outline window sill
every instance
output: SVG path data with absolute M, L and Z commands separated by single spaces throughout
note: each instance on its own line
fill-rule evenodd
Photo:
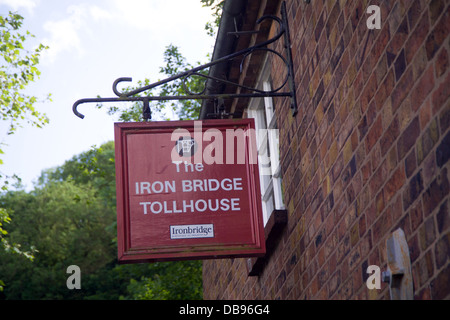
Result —
M 262 257 L 254 258 L 249 258 L 247 261 L 247 266 L 248 276 L 258 276 L 263 270 L 267 260 L 269 259 L 278 242 L 280 236 L 284 228 L 287 224 L 287 210 L 274 210 L 271 215 L 264 229 L 265 231 L 266 250 L 266 254 Z

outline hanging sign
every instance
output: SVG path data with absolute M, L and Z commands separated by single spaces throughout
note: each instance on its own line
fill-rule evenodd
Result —
M 238 120 L 220 120 L 120 123 L 115 124 L 118 249 L 119 262 L 144 262 L 173 260 L 260 256 L 266 253 L 262 217 L 255 133 L 253 119 Z

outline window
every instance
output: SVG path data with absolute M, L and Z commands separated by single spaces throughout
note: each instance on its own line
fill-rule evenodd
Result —
M 272 98 L 269 97 L 265 98 L 256 98 L 252 99 L 247 110 L 248 117 L 255 118 L 255 123 L 257 147 L 262 201 L 263 219 L 265 228 L 266 248 L 266 253 L 265 257 L 251 258 L 247 259 L 247 270 L 249 276 L 259 276 L 276 246 L 277 240 L 281 235 L 287 224 L 287 212 L 285 209 L 282 192 L 282 183 L 279 150 L 279 132 Z M 265 66 L 259 79 L 257 88 L 266 91 L 271 91 L 270 66 L 271 68 L 270 60 L 266 60 Z
M 255 119 L 255 124 L 258 156 L 261 190 L 262 200 L 263 220 L 265 226 L 273 211 L 285 209 L 283 201 L 281 182 L 281 171 L 279 157 L 279 135 L 273 102 L 271 96 L 263 99 L 259 98 L 252 99 L 248 109 L 248 116 Z M 271 85 L 269 68 L 267 66 L 262 74 L 257 88 L 267 91 L 271 91 Z

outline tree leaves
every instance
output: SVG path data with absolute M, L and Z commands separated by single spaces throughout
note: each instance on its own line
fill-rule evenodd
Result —
M 151 102 L 150 108 L 154 118 L 157 113 L 157 117 L 167 120 L 171 119 L 171 113 L 176 114 L 180 120 L 197 119 L 199 115 L 201 104 L 199 100 L 160 100 Z M 195 93 L 199 93 L 204 90 L 205 82 L 205 78 L 197 75 L 190 76 L 165 83 L 159 87 L 138 94 L 135 96 L 162 96 L 183 96 Z M 164 54 L 164 60 L 166 64 L 160 68 L 160 73 L 164 75 L 168 78 L 179 74 L 194 68 L 194 65 L 187 62 L 185 57 L 180 52 L 178 47 L 171 44 L 166 47 Z M 124 108 L 120 108 L 114 105 L 108 107 L 107 111 L 109 115 L 119 115 L 119 121 L 128 122 L 137 122 L 142 121 L 142 102 L 129 104 Z M 130 92 L 145 86 L 152 84 L 149 78 L 138 81 L 137 85 L 124 88 L 122 92 Z M 201 74 L 208 74 L 208 68 L 199 72 Z M 103 104 L 98 104 L 97 108 L 103 108 Z M 198 61 L 195 66 L 202 65 Z
M 9 135 L 15 133 L 20 123 L 25 121 L 34 126 L 41 127 L 48 122 L 48 118 L 36 110 L 34 106 L 37 101 L 36 97 L 25 94 L 24 91 L 29 83 L 34 81 L 39 77 L 40 73 L 37 67 L 41 52 L 48 48 L 41 44 L 38 47 L 31 51 L 25 49 L 24 44 L 27 38 L 35 37 L 27 30 L 26 35 L 20 34 L 18 30 L 20 29 L 23 23 L 23 17 L 16 13 L 9 12 L 9 15 L 0 15 L 0 121 L 9 121 L 9 128 L 6 133 Z M 6 252 L 13 252 L 32 260 L 34 250 L 22 251 L 19 244 L 12 243 L 4 237 L 8 234 L 3 228 L 2 222 L 9 222 L 9 212 L 0 206 L 0 247 Z M 4 191 L 8 190 L 9 182 L 10 177 L 5 177 L 0 173 L 0 178 L 4 179 L 0 190 Z M 3 280 L 0 284 L 0 291 L 3 289 L 4 283 Z M 0 155 L 5 152 L 0 148 Z M 0 166 L 3 162 L 0 158 Z M 50 99 L 49 95 L 46 99 Z
M 61 166 L 44 171 L 33 191 L 12 191 L 0 196 L 0 207 L 8 209 L 11 218 L 7 217 L 9 238 L 14 243 L 22 243 L 22 251 L 34 253 L 34 262 L 0 250 L 0 276 L 4 284 L 3 298 L 12 299 L 202 299 L 201 261 L 165 262 L 146 264 L 136 264 L 118 265 L 116 257 L 117 253 L 115 195 L 114 142 L 109 142 L 72 157 Z M 70 265 L 76 265 L 80 267 L 82 275 L 82 290 L 68 290 L 65 285 L 67 277 L 65 270 Z
M 66 276 L 65 271 L 69 265 L 76 264 L 81 268 L 84 278 L 103 270 L 104 266 L 114 261 L 116 253 L 115 248 L 111 240 L 115 234 L 105 228 L 115 220 L 115 213 L 113 208 L 107 208 L 94 187 L 87 185 L 78 185 L 73 181 L 51 181 L 44 186 L 29 193 L 23 191 L 9 192 L 0 199 L 1 206 L 10 209 L 12 221 L 8 227 L 9 239 L 13 242 L 20 242 L 24 251 L 34 251 L 35 258 L 32 263 L 18 257 L 12 256 L 7 252 L 0 252 L 0 273 L 5 284 L 5 294 L 8 299 L 43 299 L 80 298 L 93 292 L 72 292 L 65 287 Z
M 184 79 L 178 79 L 172 82 L 168 82 L 161 86 L 160 96 L 181 96 L 188 95 L 192 93 L 201 93 L 204 89 L 206 79 L 199 76 L 193 75 Z M 186 58 L 180 53 L 179 48 L 171 44 L 166 47 L 164 55 L 165 66 L 160 68 L 160 72 L 170 77 L 192 69 L 194 66 L 186 61 Z M 158 107 L 160 110 L 166 107 L 168 103 L 171 108 L 178 116 L 180 120 L 197 119 L 200 112 L 201 104 L 199 100 L 181 100 L 168 102 L 169 101 L 158 101 Z M 208 74 L 208 69 L 198 72 L 204 74 Z M 196 65 L 200 65 L 199 61 Z
M 37 127 L 42 127 L 49 121 L 46 115 L 39 112 L 34 108 L 34 104 L 38 101 L 36 97 L 25 94 L 24 91 L 29 84 L 37 79 L 41 74 L 37 66 L 39 63 L 39 58 L 42 51 L 49 48 L 40 43 L 34 50 L 27 50 L 24 45 L 27 39 L 34 37 L 28 30 L 25 35 L 18 32 L 23 23 L 23 17 L 16 13 L 10 12 L 8 16 L 0 16 L 0 120 L 9 121 L 10 125 L 7 134 L 13 134 L 22 121 Z M 50 94 L 45 100 L 50 100 Z
M 98 299 L 202 299 L 201 261 L 192 261 L 131 265 L 118 265 L 116 259 L 115 181 L 114 162 L 114 146 L 111 142 L 73 157 L 61 166 L 44 171 L 32 192 L 17 191 L 0 194 L 0 240 L 5 250 L 0 250 L 0 291 L 4 289 L 0 299 Z M 10 122 L 7 134 L 13 134 L 24 122 L 40 128 L 50 120 L 35 108 L 38 98 L 24 93 L 28 85 L 40 77 L 38 66 L 41 53 L 48 48 L 41 44 L 33 50 L 26 50 L 26 40 L 34 37 L 28 30 L 24 35 L 19 32 L 24 18 L 15 12 L 0 16 L 0 120 Z M 203 91 L 205 78 L 193 75 L 140 94 L 145 96 L 160 95 L 184 95 Z M 168 112 L 174 112 L 181 119 L 197 119 L 199 114 L 200 102 L 195 100 L 161 101 L 152 103 L 151 110 L 169 119 Z M 199 65 L 188 63 L 176 46 L 168 45 L 164 54 L 165 64 L 160 70 L 161 74 L 169 77 Z M 142 107 L 140 103 L 135 103 L 122 110 L 115 106 L 109 107 L 108 114 L 119 114 L 119 121 L 141 121 Z M 65 286 L 66 276 L 65 269 L 72 264 L 80 265 L 82 274 L 83 290 L 70 291 Z M 206 24 L 205 29 L 210 35 L 214 35 L 220 19 L 220 13 L 224 0 L 200 0 L 204 5 L 212 8 L 214 21 Z M 145 79 L 123 90 L 130 91 L 150 84 L 150 79 Z M 3 237 L 8 233 L 3 227 L 7 223 L 9 242 Z M 8 191 L 7 180 L 2 191 Z M 17 251 L 21 255 L 10 255 Z M 49 95 L 43 101 L 51 100 Z M 201 72 L 206 75 L 208 69 Z

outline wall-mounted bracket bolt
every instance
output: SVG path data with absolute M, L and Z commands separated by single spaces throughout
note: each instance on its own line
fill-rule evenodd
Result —
M 382 281 L 385 283 L 390 283 L 391 281 L 391 274 L 389 270 L 387 270 L 382 272 Z

